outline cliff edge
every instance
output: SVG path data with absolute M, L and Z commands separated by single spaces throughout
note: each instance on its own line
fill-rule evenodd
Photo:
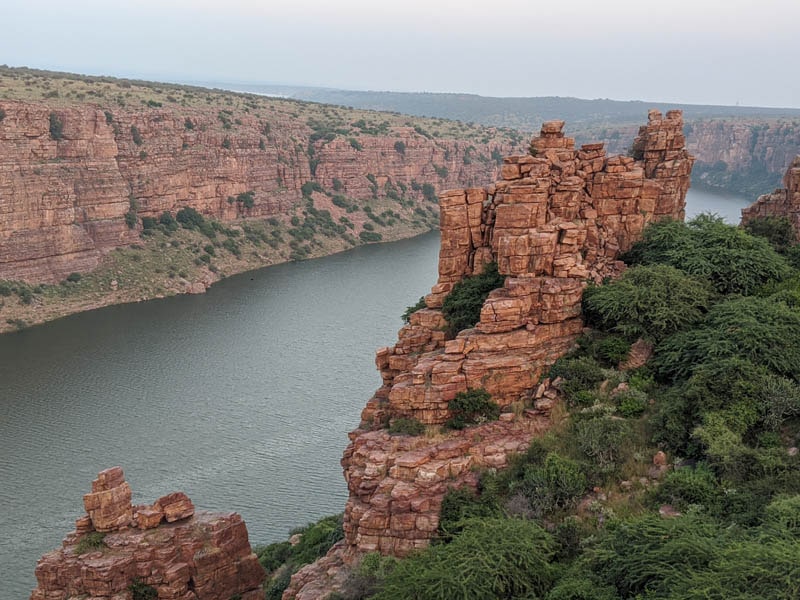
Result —
M 607 156 L 602 144 L 585 144 L 576 150 L 574 140 L 563 135 L 563 121 L 545 122 L 528 155 L 505 158 L 500 181 L 488 187 L 456 190 L 441 193 L 441 244 L 438 281 L 425 300 L 427 307 L 411 315 L 409 324 L 400 330 L 397 345 L 377 351 L 376 363 L 384 382 L 362 412 L 361 426 L 352 433 L 342 463 L 349 491 L 344 518 L 345 539 L 324 558 L 296 573 L 283 598 L 319 599 L 342 583 L 343 568 L 368 552 L 402 556 L 427 545 L 437 533 L 441 503 L 447 489 L 476 485 L 475 467 L 506 467 L 510 456 L 525 449 L 533 437 L 548 429 L 557 394 L 546 377 L 547 367 L 571 348 L 584 326 L 581 313 L 581 294 L 587 282 L 617 275 L 625 268 L 618 256 L 640 238 L 647 223 L 663 218 L 682 219 L 694 158 L 686 151 L 681 111 L 652 111 L 633 144 L 633 156 Z M 396 418 L 412 418 L 429 425 L 443 424 L 450 415 L 448 404 L 460 392 L 483 387 L 503 410 L 500 420 L 453 433 L 433 436 L 392 436 L 382 427 Z M 496 262 L 505 284 L 491 292 L 483 305 L 478 324 L 448 340 L 443 329 L 447 324 L 441 308 L 444 299 L 458 282 L 480 272 L 490 262 Z

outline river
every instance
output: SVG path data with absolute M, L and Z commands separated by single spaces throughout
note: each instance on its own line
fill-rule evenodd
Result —
M 4 576 L 0 596 L 13 600 L 26 600 L 35 583 L 33 572 L 38 556 L 57 546 L 83 512 L 82 499 L 99 469 L 121 464 L 133 489 L 135 503 L 148 503 L 173 490 L 184 490 L 200 509 L 241 512 L 247 523 L 253 544 L 284 539 L 290 528 L 342 510 L 347 494 L 339 463 L 347 432 L 357 426 L 361 408 L 381 382 L 373 361 L 376 348 L 394 343 L 401 313 L 435 284 L 439 236 L 435 233 L 400 242 L 362 247 L 322 259 L 279 265 L 225 279 L 200 296 L 182 296 L 91 311 L 0 337 L 0 561 Z M 746 200 L 692 189 L 687 200 L 687 216 L 710 210 L 735 223 Z

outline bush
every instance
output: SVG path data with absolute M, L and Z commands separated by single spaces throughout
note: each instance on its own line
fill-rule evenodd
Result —
M 785 217 L 771 216 L 754 218 L 743 226 L 745 230 L 749 235 L 765 238 L 776 251 L 780 253 L 784 253 L 793 245 L 797 243 L 797 241 L 791 221 Z
M 443 302 L 442 311 L 448 323 L 448 331 L 451 336 L 464 329 L 470 328 L 479 322 L 481 309 L 490 292 L 495 289 L 503 286 L 506 277 L 499 274 L 496 263 L 490 263 L 485 266 L 481 274 L 465 278 L 456 284 Z
M 587 480 L 580 467 L 576 462 L 562 457 L 555 453 L 549 453 L 546 457 L 542 466 L 526 465 L 522 481 L 518 487 L 528 500 L 535 516 L 541 517 L 559 510 L 567 509 L 575 506 L 587 489 Z
M 688 328 L 701 320 L 711 304 L 712 291 L 708 283 L 700 281 L 669 265 L 654 265 L 629 268 L 619 279 L 602 286 L 590 286 L 584 291 L 583 300 L 584 312 L 589 323 L 601 329 L 620 333 L 630 340 L 640 337 L 655 341 L 660 340 L 680 330 Z
M 138 146 L 142 145 L 143 141 L 140 130 L 133 124 L 130 129 L 131 134 L 133 142 Z
M 80 273 L 76 272 L 72 272 L 66 277 L 66 281 L 70 283 L 78 283 L 82 279 L 82 275 Z
M 457 488 L 449 488 L 443 498 L 440 510 L 439 531 L 447 539 L 461 532 L 466 521 L 475 518 L 500 517 L 502 515 L 499 507 L 489 495 L 479 497 L 473 490 L 467 487 Z
M 665 503 L 673 505 L 676 509 L 684 511 L 692 505 L 698 505 L 710 510 L 718 501 L 722 490 L 718 484 L 715 475 L 707 466 L 701 464 L 694 468 L 690 467 L 681 468 L 667 474 L 660 486 L 656 489 L 655 498 L 659 503 Z
M 0 109 L 0 122 L 2 122 L 6 116 L 6 111 L 2 109 Z
M 260 563 L 268 573 L 272 573 L 285 563 L 286 563 L 291 554 L 292 546 L 289 541 L 284 541 L 253 549 Z
M 534 522 L 518 519 L 486 518 L 465 520 L 463 531 L 449 544 L 435 545 L 398 563 L 394 570 L 386 577 L 383 590 L 375 596 L 375 600 L 405 600 L 409 598 L 436 598 L 440 600 L 482 600 L 492 598 L 538 598 L 545 595 L 556 579 L 556 568 L 550 564 L 555 546 L 550 535 Z
M 421 187 L 424 199 L 430 202 L 436 203 L 438 200 L 435 189 L 433 185 L 429 183 L 424 183 Z
M 401 317 L 405 323 L 409 323 L 411 315 L 419 310 L 426 308 L 425 297 L 423 296 L 418 300 L 416 304 L 406 307 L 405 311 Z
M 790 274 L 790 270 L 784 258 L 777 254 L 765 239 L 751 236 L 743 230 L 724 223 L 722 219 L 706 215 L 700 215 L 687 223 L 672 221 L 661 221 L 650 225 L 644 232 L 642 241 L 638 242 L 623 259 L 634 264 L 666 264 L 704 280 L 709 280 L 716 290 L 725 294 L 735 293 L 750 294 L 768 282 L 779 281 Z
M 622 419 L 606 416 L 599 416 L 578 421 L 573 424 L 574 438 L 580 451 L 589 459 L 600 473 L 609 473 L 615 471 L 625 459 L 629 453 L 629 443 L 632 431 L 628 422 Z
M 404 142 L 402 141 L 396 141 L 394 144 L 394 150 L 399 154 L 404 155 L 406 150 L 406 146 Z
M 348 138 L 348 141 L 351 147 L 357 151 L 363 151 L 363 147 L 361 143 L 355 138 Z
M 146 584 L 137 578 L 128 586 L 128 590 L 132 593 L 132 600 L 157 600 L 158 596 L 157 589 Z
M 425 425 L 413 418 L 394 418 L 389 425 L 388 432 L 392 435 L 404 435 L 417 436 L 422 434 L 425 430 Z
M 166 231 L 173 232 L 178 229 L 178 222 L 172 215 L 169 211 L 164 211 L 159 218 L 159 224 L 164 227 Z
M 485 389 L 476 388 L 467 391 L 458 393 L 455 398 L 448 403 L 448 408 L 452 416 L 445 425 L 452 429 L 462 429 L 468 426 L 499 419 L 500 407 L 491 400 L 491 396 Z
M 639 416 L 645 411 L 648 405 L 648 399 L 647 394 L 639 390 L 629 389 L 621 391 L 614 395 L 614 398 L 619 414 L 627 418 Z
M 674 379 L 686 378 L 702 364 L 731 358 L 741 358 L 766 367 L 783 376 L 800 380 L 800 310 L 794 310 L 783 303 L 763 298 L 734 298 L 720 303 L 711 308 L 704 321 L 695 329 L 673 335 L 657 346 L 654 366 L 661 376 Z
M 361 231 L 359 234 L 359 238 L 366 243 L 378 242 L 382 241 L 382 234 L 370 231 Z
M 49 113 L 49 129 L 50 137 L 54 140 L 59 140 L 63 138 L 63 122 L 59 116 L 54 112 Z
M 787 532 L 796 537 L 800 537 L 800 495 L 794 495 L 792 496 L 780 496 L 772 500 L 772 502 L 765 507 L 765 522 L 777 532 Z
M 141 217 L 143 231 L 150 231 L 156 228 L 158 224 L 157 218 L 147 216 Z
M 75 553 L 79 555 L 89 552 L 100 550 L 106 547 L 104 540 L 106 534 L 101 532 L 94 531 L 84 535 L 77 543 L 75 549 Z
M 184 207 L 177 212 L 176 217 L 177 222 L 187 229 L 196 229 L 206 222 L 205 221 L 204 217 L 195 209 L 191 207 Z
M 588 400 L 595 395 L 586 393 L 593 389 L 607 377 L 606 371 L 593 359 L 589 357 L 561 357 L 550 369 L 549 376 L 553 379 L 560 377 L 564 380 L 559 387 L 570 405 L 582 405 L 593 404 Z
M 318 521 L 296 532 L 302 534 L 299 543 L 291 549 L 290 563 L 296 568 L 311 563 L 325 555 L 332 546 L 344 537 L 342 526 L 342 514 L 322 518 Z
M 125 222 L 129 229 L 133 229 L 136 227 L 137 219 L 137 212 L 134 210 L 129 210 L 124 214 L 124 218 Z

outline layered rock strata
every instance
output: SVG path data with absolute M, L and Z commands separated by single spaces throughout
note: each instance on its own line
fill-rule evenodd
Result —
M 776 189 L 774 192 L 760 196 L 754 204 L 742 210 L 742 224 L 746 224 L 755 218 L 774 217 L 787 217 L 791 222 L 796 234 L 800 238 L 800 154 L 794 158 L 783 178 L 783 188 Z
M 94 105 L 53 106 L 37 102 L 0 101 L 0 234 L 0 279 L 52 282 L 60 280 L 70 273 L 92 270 L 107 250 L 137 242 L 139 231 L 126 226 L 125 215 L 133 209 L 138 217 L 154 217 L 190 206 L 206 216 L 225 221 L 248 217 L 288 216 L 302 198 L 302 185 L 310 181 L 350 198 L 366 200 L 400 188 L 408 198 L 422 199 L 421 184 L 430 182 L 440 188 L 483 180 L 498 170 L 494 161 L 469 159 L 509 149 L 509 144 L 450 139 L 430 139 L 409 127 L 393 127 L 383 135 L 364 135 L 351 138 L 317 139 L 307 121 L 279 112 L 260 117 L 251 112 L 237 113 L 236 123 L 220 121 L 218 108 L 113 108 L 113 112 Z M 228 199 L 252 191 L 253 205 L 248 207 Z M 54 135 L 53 122 L 60 126 Z
M 226 600 L 237 595 L 243 600 L 260 600 L 265 596 L 261 588 L 265 574 L 250 546 L 246 526 L 237 513 L 217 514 L 196 511 L 190 499 L 183 492 L 175 492 L 159 498 L 151 505 L 131 505 L 131 490 L 119 466 L 101 472 L 92 483 L 92 491 L 84 496 L 84 505 L 88 514 L 76 520 L 76 530 L 65 538 L 60 549 L 44 555 L 36 565 L 37 588 L 31 594 L 31 600 L 60 600 L 89 597 L 95 600 L 132 600 L 131 584 L 154 588 L 158 599 L 179 600 Z M 106 534 L 90 547 L 86 543 L 86 536 L 95 532 Z
M 324 572 L 313 565 L 297 573 L 283 598 L 318 598 L 316 590 L 339 586 L 334 565 L 346 565 L 367 551 L 402 556 L 426 545 L 437 533 L 441 501 L 449 488 L 476 487 L 476 467 L 503 468 L 511 456 L 525 449 L 533 437 L 548 428 L 556 392 L 544 376 L 546 369 L 572 346 L 583 329 L 581 295 L 586 282 L 616 275 L 625 267 L 617 257 L 639 239 L 646 224 L 661 218 L 682 219 L 693 159 L 686 150 L 681 111 L 650 111 L 647 125 L 641 127 L 633 146 L 633 156 L 607 156 L 602 144 L 587 144 L 575 149 L 573 140 L 563 135 L 563 121 L 546 122 L 531 144 L 531 155 L 506 157 L 500 181 L 488 187 L 448 191 L 441 194 L 441 244 L 438 281 L 426 299 L 427 308 L 413 314 L 393 347 L 379 349 L 375 360 L 384 383 L 363 410 L 361 427 L 352 432 L 342 462 L 349 492 L 344 521 L 345 543 L 327 557 Z M 401 416 L 436 426 L 449 418 L 448 404 L 458 393 L 474 388 L 485 388 L 503 409 L 500 420 L 446 435 L 426 436 L 392 436 L 381 426 Z M 462 331 L 453 339 L 446 339 L 442 301 L 459 281 L 482 270 L 489 262 L 495 262 L 506 283 L 487 297 L 475 328 Z

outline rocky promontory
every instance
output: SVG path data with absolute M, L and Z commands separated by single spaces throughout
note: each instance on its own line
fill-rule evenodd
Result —
M 339 583 L 337 572 L 369 551 L 401 557 L 428 544 L 437 534 L 441 504 L 447 489 L 476 485 L 475 467 L 501 468 L 549 426 L 558 395 L 546 375 L 548 367 L 571 348 L 584 327 L 580 298 L 587 281 L 617 276 L 626 266 L 617 257 L 639 239 L 646 224 L 662 218 L 682 219 L 694 158 L 686 151 L 681 111 L 652 112 L 633 144 L 633 156 L 607 156 L 602 143 L 575 147 L 574 140 L 563 135 L 563 121 L 546 122 L 531 143 L 529 154 L 506 157 L 501 180 L 488 187 L 453 190 L 441 193 L 441 244 L 438 281 L 424 301 L 427 306 L 411 315 L 409 324 L 400 330 L 398 344 L 377 351 L 376 363 L 384 382 L 362 412 L 361 426 L 352 432 L 342 462 L 349 492 L 344 519 L 345 540 L 318 563 L 299 570 L 283 598 L 321 598 Z M 461 392 L 483 388 L 502 409 L 500 419 L 458 432 L 413 436 L 392 436 L 383 427 L 397 419 L 412 419 L 428 425 L 442 425 L 451 415 L 448 404 Z M 445 332 L 446 319 L 441 309 L 444 299 L 462 279 L 479 274 L 488 263 L 496 263 L 505 283 L 490 293 L 482 307 L 478 324 L 449 339 Z
M 233 513 L 216 514 L 196 511 L 190 499 L 183 492 L 175 492 L 159 498 L 151 505 L 131 505 L 131 490 L 120 467 L 103 470 L 92 483 L 92 491 L 82 498 L 87 514 L 76 521 L 76 530 L 65 538 L 60 549 L 44 555 L 36 566 L 37 587 L 31 594 L 31 600 L 62 600 L 74 598 L 91 598 L 95 600 L 129 600 L 142 597 L 175 600 L 228 600 L 235 597 L 245 600 L 264 599 L 261 587 L 265 574 L 250 546 L 246 527 L 240 515 Z
M 750 206 L 742 210 L 742 224 L 745 225 L 755 219 L 770 217 L 786 217 L 791 223 L 796 235 L 800 235 L 800 154 L 794 158 L 783 178 L 783 188 L 778 188 L 771 193 L 760 196 L 757 201 Z

